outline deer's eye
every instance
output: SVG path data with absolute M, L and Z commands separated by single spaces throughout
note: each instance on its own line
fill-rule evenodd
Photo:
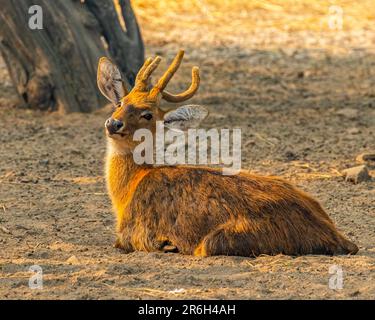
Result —
M 147 113 L 143 115 L 140 116 L 146 119 L 147 120 L 151 120 L 152 118 L 153 117 L 151 113 Z

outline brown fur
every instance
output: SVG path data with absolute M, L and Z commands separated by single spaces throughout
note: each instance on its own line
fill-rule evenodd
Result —
M 243 173 L 232 176 L 223 176 L 219 170 L 205 167 L 178 166 L 174 167 L 156 167 L 135 164 L 131 152 L 136 144 L 132 139 L 132 135 L 137 128 L 147 128 L 155 132 L 155 121 L 162 119 L 164 113 L 159 106 L 162 91 L 147 90 L 146 81 L 161 59 L 147 60 L 139 75 L 135 89 L 122 99 L 121 107 L 117 108 L 111 118 L 125 122 L 125 127 L 120 131 L 121 135 L 110 136 L 106 171 L 108 189 L 117 217 L 117 238 L 116 246 L 130 252 L 134 250 L 153 251 L 161 250 L 165 245 L 175 246 L 182 254 L 193 254 L 198 256 L 227 255 L 256 256 L 262 254 L 272 255 L 281 253 L 291 255 L 314 254 L 355 254 L 359 248 L 338 232 L 333 223 L 317 201 L 280 178 L 259 176 Z M 154 116 L 152 122 L 139 117 L 146 110 L 152 111 Z M 174 73 L 178 66 L 180 61 L 174 61 Z
M 118 216 L 118 226 L 117 230 L 119 246 L 129 252 L 135 250 L 152 251 L 161 250 L 165 244 L 173 244 L 182 253 L 202 256 L 217 255 L 229 255 L 256 256 L 260 254 L 277 254 L 281 253 L 291 255 L 314 254 L 355 254 L 358 250 L 357 246 L 346 239 L 337 231 L 329 217 L 317 202 L 285 181 L 278 178 L 257 176 L 244 173 L 233 176 L 223 176 L 220 171 L 208 168 L 186 167 L 161 167 L 155 168 L 132 165 L 132 156 L 113 156 L 110 161 L 118 162 L 116 166 L 111 166 L 109 177 L 123 177 L 109 180 L 110 193 Z M 141 172 L 142 179 L 138 179 Z

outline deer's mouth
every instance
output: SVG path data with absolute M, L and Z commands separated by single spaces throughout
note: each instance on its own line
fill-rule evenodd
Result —
M 121 132 L 111 133 L 107 131 L 106 134 L 107 132 L 107 137 L 115 139 L 122 138 L 123 138 L 127 135 L 125 133 Z

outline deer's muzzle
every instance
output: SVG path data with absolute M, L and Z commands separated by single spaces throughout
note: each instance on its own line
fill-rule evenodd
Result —
M 109 134 L 115 134 L 117 133 L 123 128 L 124 124 L 122 121 L 116 119 L 110 118 L 106 120 L 105 125 L 106 128 Z

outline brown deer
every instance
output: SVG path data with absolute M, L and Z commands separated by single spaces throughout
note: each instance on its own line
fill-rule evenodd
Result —
M 255 256 L 262 254 L 274 255 L 279 254 L 295 255 L 312 254 L 356 254 L 359 248 L 338 232 L 332 221 L 317 201 L 280 178 L 259 176 L 243 172 L 236 175 L 223 175 L 219 169 L 195 166 L 165 166 L 139 165 L 134 162 L 132 152 L 139 142 L 133 141 L 132 136 L 137 129 L 144 128 L 155 132 L 156 121 L 163 121 L 169 124 L 174 121 L 187 123 L 201 117 L 201 113 L 193 113 L 195 106 L 183 106 L 168 113 L 159 108 L 161 98 L 171 102 L 181 102 L 193 96 L 199 85 L 199 69 L 195 66 L 192 71 L 192 84 L 188 90 L 175 96 L 164 89 L 180 65 L 184 51 L 180 51 L 164 74 L 152 88 L 150 84 L 150 76 L 160 63 L 160 57 L 147 59 L 137 75 L 134 88 L 128 93 L 122 83 L 120 70 L 106 58 L 101 58 L 98 68 L 98 85 L 101 92 L 117 107 L 111 117 L 105 123 L 108 145 L 106 161 L 106 177 L 108 190 L 117 218 L 117 240 L 115 246 L 129 252 L 136 250 L 151 251 L 177 251 L 184 254 L 193 254 L 199 256 L 224 255 Z

